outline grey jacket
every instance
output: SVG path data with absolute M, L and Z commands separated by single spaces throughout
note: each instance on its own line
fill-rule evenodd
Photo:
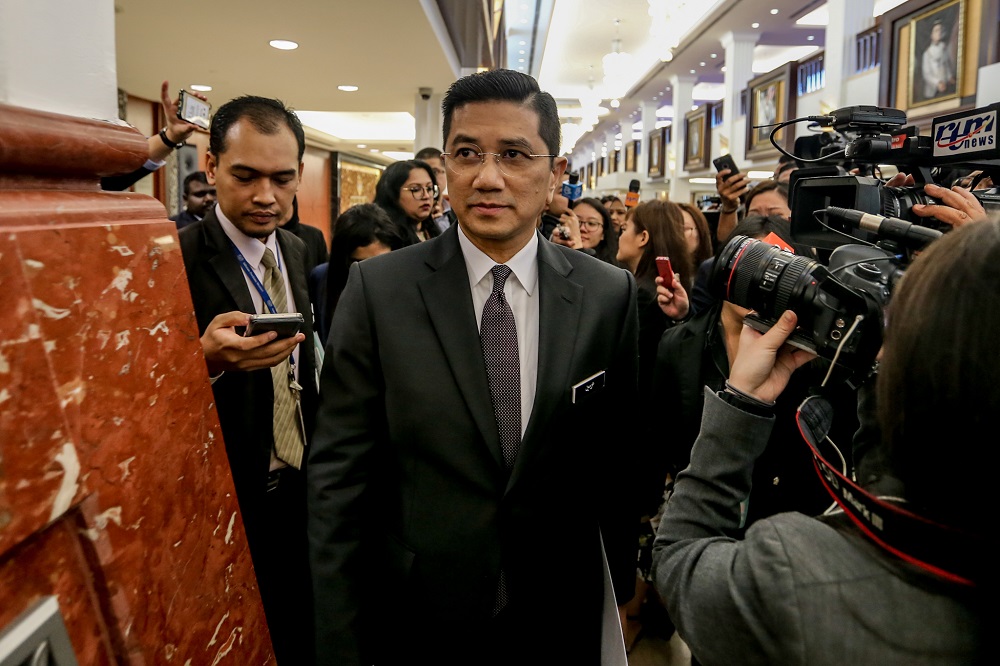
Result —
M 971 590 L 921 572 L 870 543 L 859 534 L 798 513 L 785 513 L 755 522 L 741 542 L 730 537 L 739 526 L 740 501 L 748 496 L 754 461 L 766 445 L 774 420 L 745 413 L 706 389 L 702 428 L 693 450 L 690 466 L 680 473 L 655 539 L 653 572 L 655 583 L 681 636 L 702 664 L 829 664 L 839 666 L 846 664 L 975 664 L 982 622 Z

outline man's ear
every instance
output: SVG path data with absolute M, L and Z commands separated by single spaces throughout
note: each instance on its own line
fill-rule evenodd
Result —
M 558 157 L 553 160 L 552 170 L 550 173 L 550 179 L 549 190 L 547 195 L 546 204 L 551 203 L 557 186 L 561 184 L 563 174 L 568 164 L 568 159 L 564 157 Z
M 302 182 L 302 176 L 304 168 L 304 162 L 300 162 L 298 172 L 298 178 L 296 186 L 296 193 L 301 186 Z
M 216 185 L 216 176 L 217 162 L 215 157 L 210 151 L 206 156 L 206 177 L 210 185 Z

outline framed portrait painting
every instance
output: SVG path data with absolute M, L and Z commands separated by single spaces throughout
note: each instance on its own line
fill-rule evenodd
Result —
M 619 171 L 621 153 L 621 149 L 615 149 L 608 154 L 608 173 L 615 173 Z
M 965 38 L 965 0 L 951 0 L 918 13 L 908 21 L 910 39 L 907 77 L 908 85 L 908 109 L 957 97 L 961 88 L 963 49 Z
M 665 175 L 664 162 L 664 156 L 666 144 L 665 139 L 666 128 L 660 128 L 652 131 L 649 135 L 649 153 L 647 165 L 647 176 L 650 178 L 660 178 Z
M 710 139 L 710 126 L 708 120 L 709 104 L 703 104 L 698 109 L 685 113 L 684 128 L 684 169 L 690 171 L 699 170 L 708 168 L 709 163 Z
M 797 63 L 791 62 L 751 80 L 748 85 L 749 93 L 749 107 L 747 111 L 746 132 L 746 159 L 752 160 L 776 156 L 778 151 L 771 142 L 769 137 L 774 125 L 794 117 L 796 96 L 793 90 L 793 83 Z M 794 128 L 783 128 L 776 133 L 775 140 L 778 144 L 790 152 L 794 146 Z
M 591 190 L 597 189 L 596 188 L 597 173 L 596 162 L 591 162 L 587 168 L 587 180 L 586 187 Z

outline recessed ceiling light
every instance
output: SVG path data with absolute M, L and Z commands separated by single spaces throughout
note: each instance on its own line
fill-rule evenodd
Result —
M 367 147 L 367 145 L 365 144 L 357 144 L 357 147 L 362 149 Z
M 611 107 L 614 108 L 619 108 L 620 106 L 620 100 L 616 99 L 612 99 L 610 103 Z
M 755 22 L 751 24 L 751 26 L 754 30 L 755 29 L 759 28 L 760 24 L 757 22 Z
M 698 64 L 703 67 L 706 66 L 706 62 L 703 61 Z
M 696 105 L 692 105 L 691 110 L 694 111 L 698 109 L 698 106 Z
M 816 38 L 815 37 L 814 35 L 811 35 L 807 36 L 807 38 L 808 41 L 812 41 Z
M 526 45 L 526 42 L 523 40 L 519 42 L 519 45 L 522 46 Z
M 691 69 L 690 72 L 692 74 L 696 74 L 696 70 L 695 69 Z
M 779 13 L 779 9 L 775 8 L 774 8 L 770 10 L 770 14 L 772 15 L 776 15 Z
M 337 85 L 338 90 L 346 92 L 354 92 L 358 90 L 358 86 L 354 85 Z
M 293 50 L 298 48 L 298 43 L 288 40 L 276 40 L 278 39 L 269 41 L 269 45 L 276 49 L 283 50 Z
M 212 90 L 212 86 L 200 84 L 193 84 L 189 86 L 192 90 L 200 92 L 207 92 Z
M 370 148 L 370 152 L 374 153 L 378 153 L 379 151 L 379 149 L 372 148 L 371 150 Z
M 725 72 L 727 68 L 724 66 L 720 68 L 720 71 Z
M 522 55 L 524 55 L 526 53 L 525 50 L 521 49 L 523 50 L 519 50 L 519 54 Z
M 670 91 L 671 89 L 670 85 L 669 87 L 668 85 L 665 89 L 666 91 Z
M 712 53 L 711 52 L 710 57 L 714 59 L 717 58 L 717 53 Z

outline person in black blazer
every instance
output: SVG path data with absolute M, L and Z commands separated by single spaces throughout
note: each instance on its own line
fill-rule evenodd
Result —
M 541 238 L 535 224 L 561 178 L 567 160 L 559 155 L 559 122 L 554 100 L 529 76 L 505 69 L 463 77 L 451 86 L 444 100 L 445 159 L 451 202 L 459 221 L 436 238 L 355 264 L 334 315 L 321 382 L 322 401 L 309 460 L 309 531 L 320 664 L 388 664 L 601 663 L 603 619 L 619 626 L 610 583 L 622 604 L 634 594 L 635 524 L 625 469 L 634 437 L 609 415 L 626 413 L 636 401 L 637 290 L 631 273 Z M 493 274 L 503 275 L 509 269 L 502 292 L 516 322 L 522 432 L 514 460 L 502 450 L 501 437 L 510 435 L 510 413 L 497 408 L 511 395 L 491 388 L 485 330 L 492 322 L 478 314 L 495 301 Z M 602 540 L 610 575 L 603 576 Z
M 305 266 L 305 246 L 295 235 L 277 227 L 280 220 L 288 218 L 301 173 L 304 138 L 298 119 L 277 100 L 242 96 L 220 107 L 213 118 L 207 174 L 218 193 L 218 205 L 201 220 L 179 231 L 180 243 L 225 445 L 277 661 L 286 664 L 312 664 L 311 598 L 305 525 L 305 465 L 293 457 L 283 460 L 276 452 L 272 425 L 276 391 L 285 388 L 272 379 L 271 369 L 292 356 L 301 402 L 300 442 L 309 444 L 317 400 L 316 365 Z M 268 312 L 267 302 L 280 301 L 277 293 L 267 291 L 267 273 L 263 267 L 265 249 L 274 254 L 286 288 L 287 311 L 300 311 L 306 319 L 301 332 L 291 338 L 272 340 L 270 334 L 242 337 L 251 313 Z

